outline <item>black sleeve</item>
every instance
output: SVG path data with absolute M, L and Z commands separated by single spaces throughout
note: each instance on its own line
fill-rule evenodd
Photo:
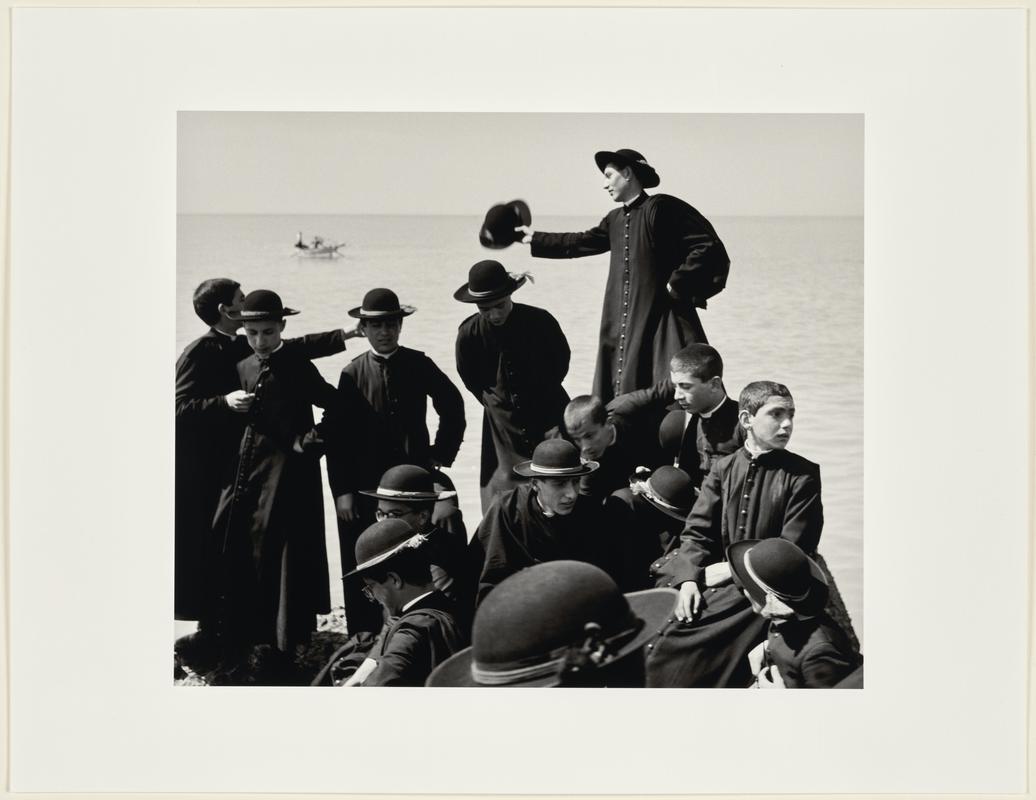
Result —
M 445 466 L 450 466 L 458 453 L 466 426 L 463 397 L 454 384 L 430 358 L 424 357 L 425 386 L 439 419 L 439 423 L 431 449 L 433 458 Z
M 610 250 L 609 224 L 607 215 L 599 225 L 584 232 L 562 233 L 534 232 L 531 240 L 530 252 L 533 257 L 561 259 L 596 255 Z
M 305 335 L 301 337 L 284 340 L 284 344 L 287 349 L 306 359 L 311 359 L 329 356 L 342 352 L 346 349 L 344 335 L 344 331 L 339 329 L 327 332 Z

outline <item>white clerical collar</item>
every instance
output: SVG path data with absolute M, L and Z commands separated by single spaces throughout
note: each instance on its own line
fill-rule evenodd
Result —
M 752 458 L 756 458 L 764 454 L 772 451 L 772 449 L 763 449 L 758 447 L 748 439 L 745 440 L 744 447 Z
M 400 613 L 404 613 L 410 608 L 424 598 L 432 594 L 432 591 L 428 591 L 409 601 L 402 606 Z
M 726 400 L 726 396 L 724 396 L 716 406 L 707 412 L 700 412 L 699 416 L 705 419 L 709 418 L 721 407 Z
M 378 352 L 372 348 L 370 352 L 377 358 L 384 359 L 388 359 L 395 355 L 399 349 L 398 347 L 388 353 L 383 354 Z

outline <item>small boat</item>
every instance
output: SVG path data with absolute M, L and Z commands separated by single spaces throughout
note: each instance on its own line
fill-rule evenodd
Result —
M 345 247 L 345 242 L 339 243 L 328 241 L 319 236 L 314 236 L 308 244 L 304 241 L 302 233 L 299 231 L 297 240 L 294 246 L 296 255 L 307 257 L 320 257 L 331 258 L 343 255 L 340 250 Z

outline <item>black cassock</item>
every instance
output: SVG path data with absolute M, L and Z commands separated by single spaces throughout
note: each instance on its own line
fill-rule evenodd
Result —
M 297 438 L 314 430 L 312 405 L 326 410 L 322 422 L 315 428 L 329 450 L 347 447 L 346 415 L 336 389 L 322 379 L 314 364 L 284 347 L 263 360 L 254 355 L 237 365 L 241 388 L 256 394 L 239 447 L 238 466 L 234 481 L 222 490 L 212 533 L 222 555 L 221 585 L 223 596 L 220 616 L 228 639 L 249 643 L 270 642 L 282 649 L 307 640 L 315 625 L 315 614 L 329 612 L 328 568 L 324 534 L 323 494 L 319 463 L 321 447 L 299 454 L 294 447 Z
M 599 502 L 589 497 L 580 495 L 571 514 L 548 516 L 541 507 L 530 484 L 526 483 L 499 495 L 487 511 L 471 543 L 472 564 L 479 576 L 478 582 L 477 603 L 481 602 L 494 587 L 510 575 L 535 564 L 562 559 L 588 562 L 605 570 L 618 582 L 621 576 L 621 554 L 618 548 L 614 531 L 607 519 Z
M 691 342 L 707 342 L 696 308 L 706 308 L 706 298 L 715 293 L 717 280 L 725 281 L 729 260 L 723 244 L 709 221 L 689 204 L 670 195 L 642 193 L 636 200 L 609 213 L 597 226 L 584 232 L 562 233 L 534 232 L 531 242 L 531 255 L 544 258 L 573 258 L 610 252 L 610 265 L 603 305 L 593 393 L 606 402 L 618 394 L 650 386 L 668 375 L 670 357 Z
M 504 325 L 494 326 L 477 313 L 459 325 L 456 347 L 457 370 L 464 384 L 484 408 L 480 480 L 483 510 L 487 508 L 494 495 L 517 485 L 511 469 L 518 462 L 531 458 L 533 450 L 560 421 L 569 398 L 561 384 L 568 371 L 570 352 L 567 340 L 555 318 L 545 310 L 516 303 Z
M 247 420 L 247 415 L 231 411 L 223 398 L 241 387 L 236 364 L 253 354 L 244 335 L 232 337 L 211 330 L 186 347 L 176 363 L 175 410 L 175 551 L 174 574 L 176 619 L 199 620 L 203 626 L 213 611 L 210 584 L 212 522 L 222 489 L 233 477 L 239 445 Z M 333 355 L 345 349 L 344 332 L 337 330 L 284 341 L 284 348 L 310 358 Z

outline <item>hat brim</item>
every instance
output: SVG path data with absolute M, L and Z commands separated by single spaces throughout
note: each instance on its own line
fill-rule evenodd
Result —
M 634 162 L 620 154 L 610 151 L 599 151 L 594 155 L 595 162 L 602 174 L 609 163 L 613 163 L 623 167 L 628 166 L 632 168 L 640 181 L 643 188 L 654 188 L 659 185 L 660 179 L 654 168 L 649 165 Z
M 271 312 L 227 312 L 227 317 L 233 321 L 244 322 L 258 322 L 280 320 L 288 316 L 292 316 L 301 313 L 301 311 L 286 307 L 278 314 Z
M 355 318 L 363 320 L 388 319 L 404 317 L 412 314 L 418 309 L 409 305 L 401 304 L 398 310 L 377 312 L 364 311 L 362 307 L 355 307 L 347 312 L 349 316 Z
M 404 495 L 395 493 L 386 493 L 376 488 L 377 489 L 360 490 L 360 494 L 376 498 L 406 503 L 418 503 L 433 502 L 452 498 L 457 495 L 457 491 L 447 490 L 428 492 L 411 492 Z
M 668 588 L 646 590 L 625 594 L 632 612 L 645 623 L 636 636 L 616 653 L 615 660 L 621 658 L 640 648 L 657 635 L 657 631 L 671 616 L 676 606 L 678 591 Z M 469 647 L 452 656 L 434 669 L 424 685 L 431 687 L 527 688 L 540 688 L 559 686 L 561 674 L 551 674 L 518 683 L 492 687 L 476 682 L 472 675 L 473 649 Z
M 674 519 L 685 522 L 690 513 L 690 508 L 685 511 L 669 509 L 662 505 L 657 500 L 646 494 L 640 495 L 654 508 L 660 512 Z
M 405 540 L 357 565 L 354 569 L 342 576 L 344 578 L 352 577 L 386 562 L 404 550 L 420 547 L 426 540 L 425 535 L 416 531 Z
M 734 579 L 746 591 L 760 607 L 766 604 L 766 590 L 755 581 L 749 573 L 745 565 L 745 558 L 750 549 L 763 540 L 751 539 L 734 542 L 727 548 L 726 555 Z M 829 589 L 822 571 L 815 561 L 811 558 L 809 560 L 812 583 L 806 597 L 800 601 L 789 601 L 782 598 L 778 598 L 797 613 L 808 615 L 814 615 L 823 611 L 828 599 Z
M 468 282 L 461 286 L 454 294 L 454 298 L 460 302 L 471 303 L 483 303 L 488 302 L 508 296 L 525 284 L 527 277 L 523 275 L 516 279 L 510 277 L 511 285 L 487 294 L 475 296 L 470 293 Z
M 563 473 L 555 472 L 548 473 L 534 470 L 532 460 L 527 460 L 516 465 L 512 468 L 514 473 L 522 477 L 530 478 L 557 479 L 565 479 L 575 477 L 579 477 L 590 474 L 598 469 L 600 465 L 598 461 L 589 461 L 582 463 L 579 468 L 572 467 L 571 471 L 567 471 Z

